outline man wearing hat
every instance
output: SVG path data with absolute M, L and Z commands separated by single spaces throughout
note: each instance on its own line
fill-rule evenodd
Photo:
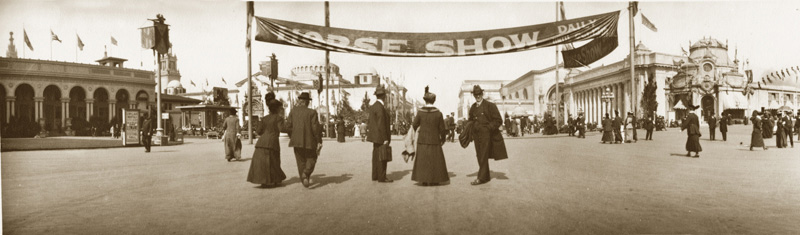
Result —
M 578 138 L 585 138 L 585 133 L 586 129 L 584 113 L 583 112 L 579 112 L 578 117 L 575 122 L 577 126 L 578 132 Z
M 786 114 L 784 118 L 784 129 L 786 136 L 787 140 L 791 145 L 792 149 L 793 147 L 793 125 L 794 127 L 792 114 L 790 111 L 786 111 Z
M 485 184 L 491 180 L 488 159 L 500 160 L 508 158 L 504 141 L 499 129 L 503 122 L 503 120 L 496 105 L 483 99 L 483 91 L 478 85 L 474 85 L 472 93 L 476 101 L 469 109 L 469 119 L 472 123 L 472 137 L 474 141 L 479 168 L 477 179 L 470 184 L 475 185 Z
M 309 187 L 310 183 L 310 177 L 314 170 L 318 155 L 318 151 L 322 148 L 322 132 L 317 112 L 315 110 L 308 108 L 311 98 L 309 92 L 303 92 L 298 97 L 298 104 L 290 112 L 285 124 L 285 128 L 290 137 L 289 147 L 293 147 L 297 163 L 300 180 L 304 187 Z
M 144 113 L 143 118 L 144 120 L 141 126 L 142 140 L 142 142 L 145 148 L 145 152 L 147 153 L 151 151 L 152 137 L 153 132 L 155 129 L 155 125 L 154 127 L 153 122 L 149 114 L 148 113 Z
M 715 135 L 717 124 L 717 119 L 713 112 L 714 111 L 709 111 L 707 117 L 708 117 L 707 122 L 709 126 L 709 137 L 711 141 L 715 140 Z
M 384 101 L 386 97 L 386 91 L 381 85 L 376 88 L 375 94 L 377 98 L 373 105 L 369 107 L 368 112 L 369 116 L 367 130 L 368 128 L 367 141 L 374 143 L 373 144 L 372 161 L 372 180 L 384 183 L 389 183 L 394 181 L 386 178 L 387 165 L 388 161 L 384 161 L 379 158 L 380 154 L 381 146 L 390 144 L 391 139 L 389 114 L 384 106 Z
M 228 116 L 224 119 L 222 128 L 224 129 L 224 138 L 223 140 L 225 152 L 225 159 L 229 162 L 235 159 L 236 161 L 240 160 L 240 156 L 235 156 L 236 142 L 240 133 L 239 119 L 236 116 L 236 109 L 231 109 Z

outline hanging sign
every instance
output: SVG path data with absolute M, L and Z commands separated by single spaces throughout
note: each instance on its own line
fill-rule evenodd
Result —
M 568 20 L 528 26 L 500 29 L 477 31 L 428 33 L 378 32 L 320 26 L 260 17 L 256 17 L 257 25 L 257 33 L 255 40 L 260 41 L 330 51 L 381 56 L 410 57 L 442 57 L 483 55 L 516 52 L 609 36 L 615 34 L 619 17 L 619 11 Z

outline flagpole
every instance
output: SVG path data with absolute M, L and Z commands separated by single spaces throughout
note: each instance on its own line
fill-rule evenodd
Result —
M 253 144 L 252 129 L 252 117 L 253 107 L 252 88 L 252 64 L 251 47 L 250 43 L 247 43 L 247 80 L 247 85 L 248 87 L 246 95 L 247 95 L 248 113 L 248 142 L 251 146 Z M 248 0 L 247 5 L 247 30 L 248 30 L 247 35 L 248 36 L 247 41 L 250 42 L 250 31 L 253 30 L 249 27 L 251 23 L 251 10 L 254 11 L 253 2 Z
M 630 63 L 630 69 L 631 85 L 630 89 L 631 95 L 631 109 L 635 115 L 637 114 L 636 109 L 637 108 L 636 104 L 636 94 L 634 91 L 635 86 L 636 88 L 635 77 L 634 79 L 635 73 L 635 66 L 634 55 L 635 51 L 634 47 L 635 43 L 635 34 L 634 21 L 633 23 L 634 17 L 634 4 L 629 1 L 629 25 L 630 43 L 629 47 L 630 51 L 629 55 Z
M 556 122 L 558 125 L 560 119 L 562 119 L 559 114 L 560 114 L 560 104 L 561 100 L 559 88 L 559 72 L 558 68 L 559 60 L 559 47 L 557 44 L 555 47 L 555 81 L 556 95 L 555 114 Z M 559 4 L 560 3 L 556 2 L 555 12 L 556 18 L 556 22 L 560 21 L 559 20 Z
M 329 124 L 330 116 L 330 77 L 330 61 L 329 59 L 330 51 L 326 49 L 325 54 L 325 59 L 326 81 L 326 110 L 327 108 L 325 123 L 326 134 L 330 134 L 329 128 L 330 128 Z M 325 15 L 325 27 L 330 27 L 329 5 L 329 1 L 324 1 Z

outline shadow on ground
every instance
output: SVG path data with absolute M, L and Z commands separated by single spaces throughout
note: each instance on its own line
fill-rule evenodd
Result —
M 508 180 L 509 179 L 504 172 L 499 172 L 491 171 L 490 174 L 490 179 Z M 475 173 L 468 174 L 467 177 L 476 177 L 478 173 L 479 172 L 473 172 Z

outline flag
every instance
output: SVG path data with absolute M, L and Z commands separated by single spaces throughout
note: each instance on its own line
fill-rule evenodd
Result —
M 57 41 L 61 43 L 62 42 L 55 33 L 51 30 L 51 41 Z
M 85 46 L 81 39 L 80 39 L 79 35 L 76 34 L 77 40 L 77 46 L 82 52 L 84 47 Z
M 221 79 L 224 84 L 227 84 L 227 82 L 224 78 L 223 76 Z
M 657 29 L 655 25 L 654 25 L 643 13 L 641 18 L 642 20 L 642 24 L 654 32 L 657 32 Z
M 143 27 L 145 28 L 140 28 L 141 32 L 141 45 L 143 49 L 153 49 L 155 44 L 155 28 L 153 27 Z
M 759 89 L 762 89 L 761 82 L 758 82 L 758 85 Z
M 206 87 L 210 86 L 209 85 L 209 83 L 207 77 L 205 80 L 206 85 L 205 83 Z
M 318 94 L 322 92 L 323 90 L 323 78 L 321 74 L 322 73 L 318 73 L 318 80 L 319 86 L 317 88 Z
M 25 30 L 23 30 L 24 35 L 24 39 L 25 43 L 30 50 L 32 51 L 34 50 L 32 46 L 32 44 L 29 39 Z
M 118 46 L 118 43 L 116 39 L 112 36 L 109 38 L 111 39 L 111 43 L 116 46 L 117 44 Z
M 631 7 L 631 11 L 633 16 L 635 17 L 638 12 L 638 1 L 633 1 L 633 3 L 632 1 L 630 5 Z
M 197 87 L 197 85 L 192 81 L 194 80 L 190 80 L 190 84 L 195 87 Z

